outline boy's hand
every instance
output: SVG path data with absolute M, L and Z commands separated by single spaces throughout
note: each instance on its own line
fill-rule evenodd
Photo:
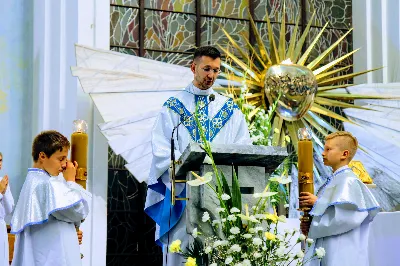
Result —
M 82 243 L 83 236 L 83 232 L 80 230 L 78 231 L 77 232 L 77 233 L 79 245 L 83 244 Z
M 66 168 L 63 172 L 63 175 L 66 181 L 70 181 L 75 182 L 76 172 L 78 165 L 76 161 L 75 160 L 73 164 L 71 161 L 67 161 Z
M 8 175 L 5 175 L 0 182 L 0 193 L 4 195 L 7 189 L 9 179 L 8 181 Z
M 312 207 L 315 203 L 317 201 L 318 197 L 308 192 L 301 192 L 300 194 L 299 201 L 299 205 L 302 206 L 308 206 Z

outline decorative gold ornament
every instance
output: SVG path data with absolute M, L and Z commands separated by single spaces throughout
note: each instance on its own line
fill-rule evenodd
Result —
M 358 177 L 363 183 L 368 184 L 373 184 L 373 180 L 372 179 L 366 170 L 361 161 L 356 161 L 354 160 L 349 163 L 349 166 L 352 170 Z

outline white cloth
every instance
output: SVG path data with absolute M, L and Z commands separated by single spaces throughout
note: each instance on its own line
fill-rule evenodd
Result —
M 0 266 L 9 266 L 9 249 L 7 229 L 5 221 L 4 222 L 5 217 L 12 213 L 12 211 L 14 207 L 14 200 L 11 192 L 10 185 L 8 185 L 7 189 L 4 195 L 2 193 L 1 196 L 2 196 L 0 200 Z
M 148 185 L 152 185 L 157 183 L 161 179 L 168 189 L 172 189 L 169 180 L 168 169 L 170 165 L 170 149 L 171 145 L 170 141 L 173 128 L 182 121 L 180 116 L 165 105 L 158 116 L 152 131 L 152 145 L 153 159 L 149 178 Z M 252 144 L 244 116 L 238 108 L 235 108 L 230 118 L 221 128 L 217 134 L 213 136 L 212 143 L 223 144 Z M 214 94 L 216 99 L 207 106 L 209 120 L 213 119 L 227 103 L 228 98 L 217 93 L 211 88 L 207 90 L 200 90 L 191 83 L 185 90 L 174 97 L 180 101 L 190 114 L 195 113 L 196 104 L 195 95 L 207 96 Z M 178 159 L 190 142 L 194 142 L 193 138 L 185 125 L 181 125 L 174 134 L 175 144 L 175 158 Z M 186 239 L 181 239 L 187 237 L 186 230 L 186 223 L 185 219 L 181 219 L 170 232 L 170 242 L 178 238 L 187 243 Z M 149 188 L 147 194 L 145 209 L 150 207 L 164 200 L 164 195 Z M 172 266 L 181 265 L 185 261 L 181 256 L 174 254 L 168 254 L 168 265 Z M 160 239 L 159 231 L 160 227 L 156 224 L 156 240 L 160 240 L 166 246 L 168 242 L 168 239 Z M 179 195 L 185 189 L 185 184 L 176 184 L 176 195 Z M 221 122 L 213 120 L 209 123 L 216 122 Z M 166 250 L 164 245 L 164 252 Z
M 91 195 L 80 186 L 74 182 L 67 182 L 61 178 L 49 175 L 41 169 L 29 169 L 29 170 L 11 221 L 11 231 L 16 234 L 16 241 L 14 247 L 14 256 L 12 266 L 77 266 L 81 265 L 80 251 L 75 225 L 79 225 L 83 219 L 85 219 L 89 211 L 87 199 Z
M 321 260 L 316 259 L 309 261 L 308 266 L 314 266 L 318 265 L 327 266 L 352 266 L 357 265 L 364 266 L 368 266 L 368 245 L 369 225 L 379 210 L 378 204 L 373 196 L 366 186 L 359 180 L 351 170 L 346 166 L 336 171 L 331 179 L 322 187 L 318 193 L 318 199 L 310 213 L 313 217 L 308 237 L 315 240 L 313 245 L 308 249 L 304 262 L 308 261 L 311 255 L 315 253 L 315 249 L 321 247 L 325 249 L 326 253 L 325 257 Z

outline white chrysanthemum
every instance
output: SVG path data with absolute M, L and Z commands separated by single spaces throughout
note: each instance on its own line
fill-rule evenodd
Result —
M 251 266 L 251 264 L 250 260 L 246 259 L 243 261 L 243 266 Z
M 256 232 L 262 231 L 261 232 L 265 229 L 263 227 L 259 226 L 254 228 L 255 229 L 255 233 Z
M 226 222 L 226 218 L 224 218 L 220 220 L 222 221 L 220 222 L 225 223 Z
M 326 253 L 324 248 L 322 247 L 320 247 L 316 249 L 316 254 L 319 259 L 323 258 L 324 257 Z
M 252 237 L 252 235 L 250 234 L 244 234 L 243 237 L 247 239 L 253 238 Z
M 212 251 L 212 249 L 209 245 L 205 250 L 205 253 L 208 254 Z
M 210 220 L 210 216 L 208 212 L 204 212 L 202 217 L 202 221 L 205 222 L 209 221 Z
M 307 237 L 303 234 L 300 234 L 299 238 L 297 238 L 301 241 L 305 240 L 306 238 Z
M 221 221 L 219 220 L 213 220 L 212 223 L 213 226 L 220 224 L 221 224 Z
M 305 241 L 309 244 L 311 244 L 315 241 L 313 239 L 309 238 Z
M 233 213 L 240 213 L 240 210 L 238 208 L 234 207 L 232 208 L 231 208 L 230 212 Z
M 302 252 L 301 250 L 299 251 L 298 252 L 296 255 L 297 258 L 303 258 L 304 256 L 303 250 Z
M 229 250 L 232 252 L 240 252 L 241 251 L 241 247 L 237 244 L 234 244 L 234 246 L 233 244 Z
M 281 246 L 276 250 L 276 254 L 279 258 L 280 257 L 284 256 L 285 252 L 285 247 Z
M 253 239 L 252 243 L 257 246 L 261 245 L 262 243 L 262 239 L 261 239 L 257 237 Z
M 256 252 L 253 254 L 254 258 L 259 258 L 263 255 L 261 253 L 257 252 Z
M 285 223 L 287 222 L 285 221 L 287 221 L 285 216 L 284 215 L 280 215 L 278 218 L 278 221 Z
M 230 242 L 226 240 L 222 240 L 224 241 L 221 241 L 221 245 L 223 246 L 227 246 L 229 243 Z
M 225 208 L 218 207 L 217 209 L 216 207 L 216 212 L 218 213 L 226 211 L 225 210 Z
M 226 200 L 225 201 L 230 199 L 231 197 L 228 195 L 224 193 L 224 194 L 221 195 L 222 200 Z
M 228 256 L 225 261 L 225 264 L 229 264 L 232 263 L 233 259 L 231 256 Z
M 228 237 L 228 240 L 232 240 L 236 237 L 233 235 L 232 235 Z
M 240 233 L 240 229 L 237 227 L 233 227 L 230 229 L 230 233 L 234 234 L 235 235 Z
M 228 221 L 233 221 L 233 222 L 237 220 L 237 217 L 234 215 L 229 215 L 227 218 Z

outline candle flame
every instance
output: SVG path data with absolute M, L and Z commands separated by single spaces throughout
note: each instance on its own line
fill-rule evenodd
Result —
M 288 58 L 284 60 L 281 62 L 281 64 L 292 65 L 293 63 L 290 58 Z

